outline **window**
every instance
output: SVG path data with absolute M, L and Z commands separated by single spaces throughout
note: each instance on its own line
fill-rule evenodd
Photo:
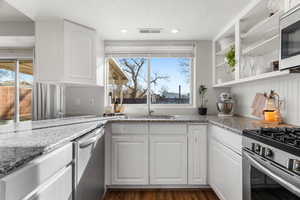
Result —
M 10 121 L 31 120 L 32 112 L 32 95 L 33 73 L 33 67 L 32 60 L 0 60 L 0 120 L 0 124 L 6 123 Z
M 152 58 L 151 61 L 151 104 L 190 104 L 191 102 L 190 94 L 191 94 L 191 58 Z
M 116 102 L 122 104 L 147 104 L 147 98 L 150 94 L 151 104 L 173 104 L 188 105 L 192 103 L 191 92 L 192 82 L 191 84 L 192 64 L 192 58 L 188 57 L 164 57 L 142 58 L 131 57 L 125 58 L 116 57 L 114 58 L 108 58 L 108 86 L 109 94 L 112 103 Z

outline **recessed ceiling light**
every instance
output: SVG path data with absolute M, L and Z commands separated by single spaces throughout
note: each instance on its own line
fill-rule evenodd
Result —
M 177 29 L 173 29 L 172 28 L 171 33 L 175 34 L 179 32 L 179 30 Z
M 121 33 L 127 33 L 129 31 L 126 29 L 121 29 Z

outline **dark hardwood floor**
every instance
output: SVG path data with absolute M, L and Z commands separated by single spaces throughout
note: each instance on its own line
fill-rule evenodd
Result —
M 105 196 L 104 200 L 219 200 L 218 198 L 215 194 L 211 189 L 162 189 L 152 190 L 145 189 L 147 190 L 109 190 Z

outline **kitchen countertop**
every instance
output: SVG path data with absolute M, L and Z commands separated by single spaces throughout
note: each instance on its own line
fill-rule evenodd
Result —
M 0 126 L 0 178 L 12 172 L 32 160 L 36 157 L 54 150 L 81 136 L 94 129 L 99 123 L 134 122 L 177 122 L 200 123 L 209 123 L 227 129 L 241 135 L 244 129 L 255 129 L 260 127 L 256 120 L 243 117 L 225 117 L 190 115 L 179 115 L 171 119 L 154 119 L 134 117 L 125 118 L 115 117 L 79 117 L 60 119 L 48 120 L 16 124 Z

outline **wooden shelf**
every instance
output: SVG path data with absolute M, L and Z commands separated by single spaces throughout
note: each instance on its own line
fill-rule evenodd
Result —
M 262 35 L 269 32 L 274 31 L 278 32 L 279 28 L 279 20 L 280 14 L 283 12 L 276 12 L 275 14 L 259 22 L 247 31 L 246 33 L 240 35 L 243 40 L 245 38 L 261 36 Z
M 254 81 L 267 79 L 270 78 L 282 76 L 290 74 L 290 71 L 288 70 L 284 70 L 286 71 L 278 71 L 270 72 L 254 76 L 249 77 L 231 81 L 219 84 L 215 84 L 213 87 L 215 88 L 228 87 L 238 84 L 250 82 Z
M 279 37 L 280 36 L 276 35 L 263 41 L 261 41 L 255 44 L 245 48 L 242 52 L 243 55 L 247 54 L 248 55 L 255 55 L 259 56 L 260 55 L 264 55 L 273 51 L 279 48 Z
M 234 41 L 233 43 L 230 44 L 225 48 L 224 49 L 217 52 L 216 53 L 217 56 L 225 56 L 225 54 L 229 51 L 231 47 L 235 45 Z

